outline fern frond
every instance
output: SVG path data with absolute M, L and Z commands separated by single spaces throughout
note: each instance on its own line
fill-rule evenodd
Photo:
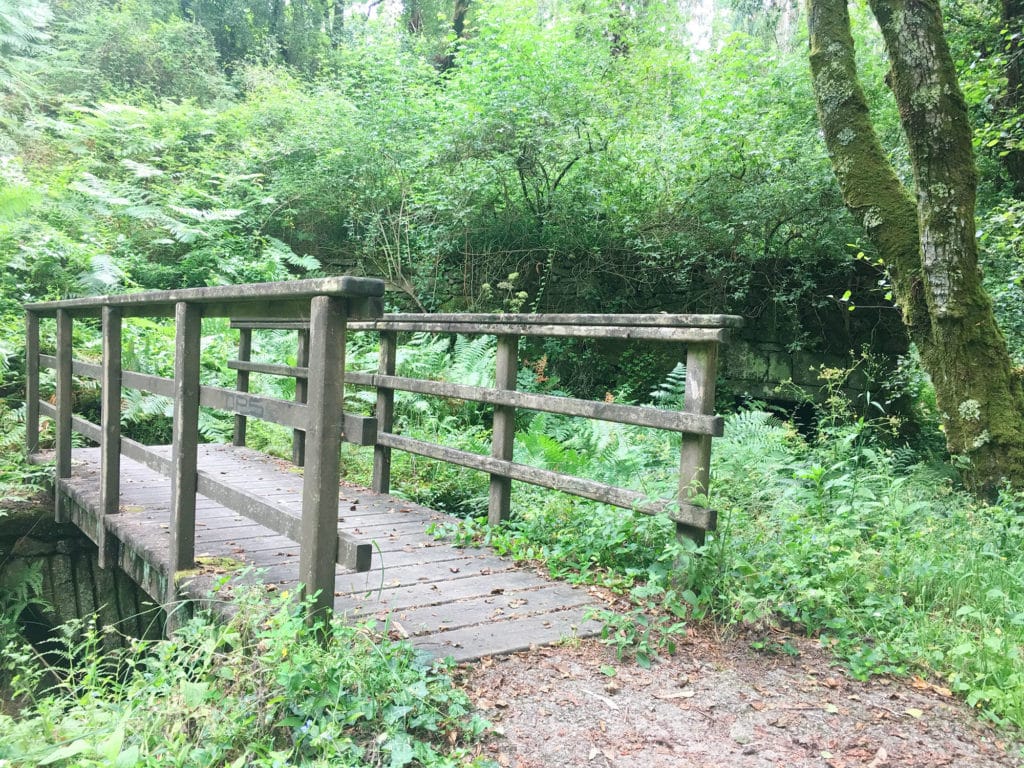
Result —
M 680 361 L 666 376 L 665 380 L 660 383 L 650 394 L 651 401 L 660 407 L 669 408 L 682 408 L 685 396 L 686 374 L 686 365 Z

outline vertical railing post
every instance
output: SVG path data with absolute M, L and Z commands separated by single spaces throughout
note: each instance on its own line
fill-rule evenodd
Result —
M 241 328 L 239 332 L 239 342 L 237 360 L 249 363 L 251 356 L 252 328 Z M 245 447 L 246 442 L 247 420 L 245 415 L 235 413 L 234 420 L 233 446 Z M 239 369 L 236 373 L 236 391 L 244 393 L 249 392 L 250 378 L 250 372 Z
M 515 408 L 511 406 L 495 406 L 493 418 L 492 443 L 492 457 L 508 461 L 513 458 L 515 426 Z M 496 385 L 498 389 L 512 390 L 516 389 L 519 337 L 512 335 L 500 335 L 497 340 Z M 489 491 L 488 524 L 495 525 L 510 517 L 511 503 L 511 479 L 493 473 L 490 477 Z
M 175 308 L 176 335 L 175 350 L 170 529 L 170 569 L 167 588 L 167 599 L 172 602 L 177 596 L 176 578 L 179 572 L 193 568 L 195 552 L 195 520 L 197 477 L 198 428 L 200 386 L 200 349 L 202 312 L 200 306 L 179 301 Z
M 40 341 L 39 316 L 33 312 L 26 312 L 26 409 L 25 413 L 26 435 L 26 450 L 29 455 L 36 453 L 39 448 L 40 423 L 39 414 L 40 383 L 39 370 L 39 347 Z
M 385 494 L 390 493 L 391 455 L 391 447 L 376 445 L 374 449 L 372 488 L 376 492 Z M 395 393 L 391 388 L 378 387 L 375 411 L 374 413 L 378 423 L 378 432 L 389 433 L 393 430 Z M 378 372 L 382 375 L 392 376 L 396 373 L 397 331 L 380 331 L 380 342 Z
M 304 477 L 300 546 L 299 578 L 307 596 L 312 596 L 311 617 L 333 607 L 338 535 L 339 477 L 339 459 L 343 420 L 345 349 L 345 335 L 348 304 L 343 298 L 319 296 L 312 299 L 310 313 L 310 355 L 306 435 L 306 463 Z
M 104 306 L 102 310 L 102 335 L 103 346 L 101 392 L 101 513 L 97 534 L 100 567 L 107 568 L 110 557 L 107 540 L 105 515 L 118 513 L 120 503 L 121 397 L 122 375 L 122 313 L 119 308 Z
M 56 363 L 56 429 L 55 514 L 56 523 L 68 522 L 67 499 L 60 489 L 60 480 L 71 476 L 72 456 L 72 354 L 72 315 L 66 310 L 57 310 Z
M 687 350 L 684 408 L 686 412 L 701 415 L 713 415 L 714 409 L 718 352 L 718 343 L 690 343 Z M 698 435 L 683 433 L 682 438 L 679 484 L 679 504 L 692 504 L 695 498 L 707 494 L 709 488 L 711 445 L 712 435 Z M 695 542 L 699 545 L 704 543 L 706 533 L 703 529 L 677 522 L 677 537 Z
M 297 346 L 296 363 L 297 367 L 309 367 L 309 329 L 300 329 L 297 333 Z M 292 461 L 295 466 L 305 466 L 305 431 L 296 428 L 293 432 Z M 295 385 L 295 402 L 305 404 L 308 397 L 308 379 L 297 378 Z

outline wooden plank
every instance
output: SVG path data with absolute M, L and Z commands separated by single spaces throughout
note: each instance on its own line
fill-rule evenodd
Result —
M 347 413 L 343 413 L 343 431 L 342 435 L 345 442 L 360 446 L 372 446 L 376 444 L 376 438 L 378 430 L 378 422 L 376 418 Z
M 308 320 L 309 300 L 315 296 L 349 297 L 373 299 L 384 295 L 384 282 L 380 279 L 345 276 L 335 276 L 315 279 L 194 288 L 110 295 L 31 304 L 27 309 L 41 316 L 53 317 L 60 310 L 78 316 L 98 316 L 102 306 L 120 307 L 125 317 L 146 316 L 175 316 L 177 304 L 185 302 L 197 307 L 197 311 L 206 316 L 236 316 L 248 313 L 252 316 L 284 317 L 295 316 Z M 361 314 L 380 316 L 378 302 L 354 302 Z
M 56 432 L 56 461 L 55 476 L 57 480 L 71 476 L 72 426 L 72 321 L 72 317 L 66 310 L 59 310 L 57 314 L 56 349 L 56 416 L 55 420 Z M 55 494 L 55 520 L 59 523 L 67 522 L 68 516 L 60 494 Z
M 504 593 L 519 593 L 539 588 L 552 583 L 527 570 L 511 568 L 507 570 L 461 577 L 456 573 L 441 581 L 419 582 L 383 588 L 369 592 L 365 589 L 339 594 L 336 604 L 336 612 L 341 601 L 345 606 L 345 612 L 352 617 L 364 616 L 384 610 L 399 610 L 437 605 L 450 601 L 469 599 Z
M 72 359 L 72 371 L 74 375 L 84 378 L 90 378 L 98 381 L 102 381 L 103 370 L 101 364 L 90 363 L 82 360 Z
M 102 313 L 103 358 L 101 385 L 101 445 L 100 515 L 117 514 L 120 505 L 121 413 L 122 323 L 119 309 L 104 306 Z M 105 524 L 101 521 L 99 526 L 98 563 L 101 568 L 106 568 L 112 559 L 108 550 Z
M 531 393 L 486 388 L 412 378 L 353 372 L 346 372 L 346 383 L 366 386 L 385 387 L 395 390 L 525 409 L 674 431 L 721 436 L 724 431 L 724 418 L 712 415 L 700 415 L 677 411 L 663 410 L 647 406 L 634 406 Z
M 741 316 L 718 314 L 669 314 L 665 313 L 647 314 L 525 313 L 398 313 L 383 315 L 382 320 L 386 322 L 396 321 L 409 322 L 443 322 L 475 325 L 496 323 L 525 325 L 580 325 L 603 326 L 686 328 L 738 328 L 743 326 L 744 320 Z M 364 323 L 352 322 L 354 328 L 363 329 Z
M 200 375 L 201 307 L 182 301 L 176 305 L 175 377 L 171 486 L 171 503 L 168 600 L 176 599 L 174 579 L 177 572 L 194 568 L 195 512 L 197 485 L 197 460 Z
M 242 373 L 248 372 L 287 377 L 292 377 L 305 380 L 308 376 L 308 369 L 305 365 L 295 366 L 248 361 L 241 359 L 241 354 L 238 360 L 227 360 L 227 367 Z
M 228 368 L 236 367 L 231 363 L 247 365 L 251 355 L 252 329 L 242 329 L 239 334 L 238 361 L 228 361 Z M 243 414 L 237 412 L 234 416 L 233 435 L 233 444 L 237 446 L 246 446 L 247 417 Z M 247 394 L 249 390 L 249 368 L 239 367 L 236 374 L 236 391 Z
M 163 455 L 161 451 L 151 448 L 131 439 L 122 436 L 121 443 L 121 448 L 123 455 L 168 478 L 173 474 L 173 463 L 171 459 Z
M 39 353 L 40 339 L 39 316 L 32 312 L 25 312 L 26 334 L 25 366 L 26 374 L 26 450 L 29 455 L 33 454 L 39 450 L 40 421 L 39 407 L 40 393 L 40 370 Z
M 663 499 L 653 499 L 642 493 L 572 476 L 484 456 L 388 433 L 380 433 L 378 437 L 378 443 L 422 456 L 494 474 L 502 473 L 514 480 L 525 482 L 645 514 L 652 515 L 666 512 L 671 504 Z M 715 516 L 714 511 L 687 504 L 680 504 L 675 516 L 686 516 L 696 524 L 713 528 Z
M 224 411 L 236 413 L 293 428 L 304 428 L 308 417 L 306 406 L 289 401 L 252 394 L 237 392 L 232 389 L 210 386 L 201 386 L 200 405 Z
M 204 470 L 198 470 L 198 492 L 222 504 L 229 509 L 296 542 L 301 542 L 301 517 L 289 514 L 284 507 L 267 502 L 259 495 L 243 488 L 223 482 Z M 344 567 L 351 567 L 355 570 L 368 570 L 372 554 L 372 545 L 367 542 L 360 542 L 345 532 L 336 532 L 336 562 Z
M 457 322 L 388 320 L 381 320 L 353 323 L 353 330 L 452 333 L 471 335 L 506 335 L 608 339 L 626 339 L 671 342 L 725 342 L 729 340 L 729 329 L 716 327 L 702 328 L 686 327 L 682 328 L 643 326 L 555 325 L 533 325 L 495 322 L 474 324 L 468 324 Z
M 93 442 L 100 443 L 102 439 L 102 432 L 101 427 L 79 416 L 72 415 L 71 420 L 71 426 L 72 432 L 77 432 Z M 38 407 L 40 414 L 56 420 L 57 416 L 57 410 L 55 406 L 44 401 L 38 401 Z
M 507 405 L 494 406 L 493 418 L 491 456 L 502 461 L 511 461 L 513 454 L 515 431 L 515 408 Z M 515 390 L 518 362 L 518 336 L 503 335 L 497 337 L 496 366 L 496 386 L 498 390 Z M 489 481 L 488 510 L 488 524 L 497 525 L 511 516 L 511 479 L 499 473 L 491 473 Z
M 472 627 L 502 620 L 511 621 L 541 615 L 546 615 L 566 609 L 590 605 L 593 600 L 581 590 L 571 590 L 560 584 L 550 584 L 530 591 L 499 591 L 495 594 L 453 601 L 449 600 L 434 605 L 411 608 L 392 608 L 369 612 L 385 622 L 398 622 L 405 631 L 414 636 Z
M 682 328 L 741 328 L 745 321 L 741 316 L 714 314 L 603 314 L 568 313 L 547 314 L 483 313 L 395 313 L 381 315 L 382 322 L 437 323 L 441 322 L 464 325 L 496 323 L 511 324 L 527 327 L 534 325 L 573 325 Z M 246 320 L 232 321 L 232 328 L 275 329 L 293 329 L 308 328 L 308 321 L 265 320 Z M 379 330 L 371 323 L 360 321 L 352 321 L 349 329 L 358 331 Z
M 308 398 L 308 392 L 309 334 L 308 329 L 300 329 L 297 333 L 297 346 L 296 361 L 298 369 L 307 369 L 305 374 L 294 374 L 296 379 L 295 386 L 295 402 L 304 405 Z M 305 429 L 294 429 L 292 443 L 292 462 L 295 466 L 302 467 L 305 463 Z
M 122 382 L 124 387 L 170 398 L 174 398 L 174 381 L 167 378 L 125 370 L 122 374 Z
M 454 558 L 439 564 L 439 567 L 427 571 L 422 565 L 412 564 L 382 568 L 377 560 L 368 572 L 364 573 L 340 575 L 336 580 L 336 594 L 376 594 L 381 590 L 404 587 L 412 585 L 434 583 L 441 584 L 443 588 L 450 580 L 475 576 L 492 576 L 516 569 L 515 564 L 510 561 L 501 561 L 494 557 L 484 559 L 464 554 L 459 558 Z
M 699 414 L 713 414 L 717 373 L 718 345 L 713 344 L 689 345 L 687 353 L 684 411 Z M 680 512 L 686 509 L 693 510 L 697 497 L 705 497 L 708 491 L 710 474 L 711 440 L 710 435 L 683 435 L 680 455 L 679 498 Z M 692 520 L 680 515 L 673 515 L 677 520 L 677 536 L 703 545 L 705 538 L 705 531 L 714 529 L 713 520 L 707 525 L 694 525 Z
M 557 643 L 569 638 L 593 636 L 600 634 L 602 623 L 585 619 L 586 609 L 572 608 L 564 611 L 548 613 L 517 620 L 494 621 L 470 627 L 433 633 L 428 636 L 416 639 L 416 646 L 438 658 L 450 657 L 458 662 L 496 654 L 504 654 L 527 650 L 536 646 Z
M 232 319 L 229 327 L 235 329 L 268 330 L 308 330 L 309 326 L 309 320 L 259 319 Z
M 313 596 L 311 612 L 318 613 L 333 607 L 337 537 L 339 462 L 344 384 L 346 306 L 344 300 L 319 295 L 310 302 L 310 373 L 308 398 L 310 418 L 306 428 L 306 454 L 300 546 L 299 580 L 304 586 L 307 596 Z M 356 569 L 361 570 L 362 563 L 356 563 Z
M 372 490 L 385 494 L 390 492 L 391 460 L 391 449 L 375 442 L 372 481 Z M 379 432 L 392 432 L 394 417 L 394 392 L 391 387 L 373 385 L 377 387 L 375 411 Z M 380 332 L 378 371 L 382 376 L 393 377 L 396 370 L 397 334 L 391 331 Z

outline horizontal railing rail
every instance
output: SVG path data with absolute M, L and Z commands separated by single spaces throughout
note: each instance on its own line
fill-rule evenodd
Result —
M 699 541 L 717 525 L 716 513 L 704 503 L 708 489 L 711 439 L 723 434 L 724 420 L 713 413 L 718 346 L 728 340 L 731 331 L 742 326 L 742 318 L 728 315 L 460 314 L 390 314 L 373 320 L 349 322 L 348 331 L 378 333 L 381 341 L 378 372 L 345 371 L 345 384 L 376 388 L 376 434 L 373 483 L 374 491 L 390 492 L 391 451 L 395 449 L 490 474 L 489 519 L 493 524 L 510 516 L 511 481 L 524 482 L 648 514 L 667 514 L 677 523 L 679 535 Z M 519 338 L 540 337 L 641 340 L 686 344 L 686 381 L 683 411 L 516 391 Z M 641 492 L 513 461 L 515 411 L 519 409 L 592 419 L 677 432 L 682 435 L 678 492 L 673 499 L 653 498 Z M 402 332 L 497 336 L 498 342 L 495 387 L 484 387 L 395 375 L 398 334 Z M 396 391 L 486 404 L 494 407 L 491 456 L 486 456 L 392 433 Z M 238 360 L 228 362 L 236 371 L 295 377 L 298 388 L 312 370 L 301 359 L 302 335 L 309 326 L 297 320 L 249 319 L 232 321 L 243 337 Z M 248 352 L 253 330 L 298 330 L 300 347 L 299 366 L 250 362 Z
M 338 532 L 339 449 L 342 438 L 373 445 L 377 429 L 373 419 L 343 413 L 344 345 L 348 318 L 367 319 L 381 315 L 382 281 L 364 278 L 338 277 L 324 279 L 106 296 L 26 305 L 27 401 L 27 442 L 30 453 L 39 450 L 39 417 L 48 415 L 56 425 L 56 483 L 72 475 L 72 432 L 78 432 L 101 447 L 101 511 L 104 516 L 119 512 L 119 467 L 122 454 L 170 479 L 171 494 L 168 599 L 176 597 L 176 575 L 194 567 L 196 494 L 204 495 L 300 544 L 300 581 L 314 598 L 313 611 L 333 606 L 335 564 L 362 571 L 370 568 L 371 544 Z M 202 317 L 254 316 L 262 313 L 303 323 L 307 349 L 302 401 L 293 402 L 200 383 L 200 334 Z M 300 430 L 307 448 L 301 517 L 198 467 L 198 420 L 200 406 L 233 413 L 237 419 L 256 418 Z M 126 317 L 156 317 L 173 316 L 176 322 L 174 377 L 169 378 L 122 369 L 122 320 Z M 173 438 L 169 454 L 121 436 L 121 404 L 124 387 L 173 398 Z M 102 320 L 102 363 L 75 359 L 72 348 L 73 320 L 99 316 Z M 72 412 L 72 376 L 98 380 L 101 385 L 101 424 L 96 424 Z M 40 321 L 45 318 L 56 318 L 55 355 L 40 354 Z M 54 405 L 39 399 L 41 369 L 56 371 L 56 393 Z M 101 519 L 98 534 L 101 562 L 109 560 L 106 527 Z M 66 499 L 57 492 L 55 513 L 59 521 L 67 518 Z

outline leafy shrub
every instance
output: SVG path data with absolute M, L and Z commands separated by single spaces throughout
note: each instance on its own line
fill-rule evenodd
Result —
M 86 766 L 135 765 L 230 766 L 333 765 L 451 766 L 468 762 L 463 746 L 477 738 L 487 725 L 472 714 L 467 696 L 454 687 L 443 666 L 429 666 L 409 647 L 379 639 L 368 626 L 348 626 L 336 620 L 328 627 L 306 625 L 303 607 L 285 596 L 269 604 L 260 593 L 249 593 L 232 619 L 220 624 L 201 617 L 188 622 L 168 641 L 136 642 L 123 651 L 102 652 L 102 638 L 89 622 L 66 626 L 62 656 L 66 672 L 57 686 L 38 694 L 20 719 L 0 715 L 0 758 L 14 765 L 44 764 Z

